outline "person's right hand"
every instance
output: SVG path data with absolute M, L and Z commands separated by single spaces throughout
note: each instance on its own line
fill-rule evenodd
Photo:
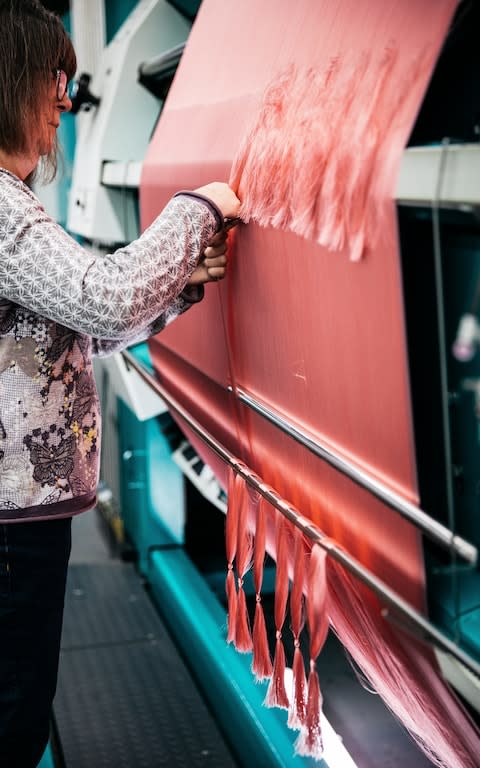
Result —
M 193 191 L 209 199 L 219 208 L 222 213 L 224 218 L 233 218 L 239 215 L 240 201 L 228 184 L 221 182 L 212 182 Z

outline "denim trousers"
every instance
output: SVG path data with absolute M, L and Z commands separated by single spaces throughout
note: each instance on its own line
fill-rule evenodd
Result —
M 56 520 L 0 524 L 0 768 L 36 768 L 47 745 L 52 704 L 56 688 L 67 569 L 71 545 L 71 518 Z

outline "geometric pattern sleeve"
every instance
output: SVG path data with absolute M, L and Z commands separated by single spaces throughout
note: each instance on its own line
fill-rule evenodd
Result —
M 0 296 L 71 329 L 101 339 L 120 342 L 156 332 L 189 306 L 189 302 L 180 296 L 206 245 L 218 228 L 218 216 L 200 199 L 183 195 L 172 198 L 158 217 L 138 239 L 109 255 L 97 255 L 83 248 L 49 217 L 36 197 L 21 181 L 7 171 L 0 172 Z
M 195 286 L 189 286 L 174 300 L 169 309 L 157 318 L 156 321 L 139 334 L 132 336 L 125 337 L 120 340 L 109 340 L 94 338 L 92 340 L 92 355 L 101 357 L 109 355 L 141 342 L 159 333 L 172 321 L 191 307 L 194 303 L 198 303 L 204 297 L 204 288 L 202 284 Z

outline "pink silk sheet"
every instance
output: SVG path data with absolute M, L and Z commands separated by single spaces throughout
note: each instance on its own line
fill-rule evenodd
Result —
M 394 190 L 399 162 L 456 5 L 455 0 L 295 0 L 243 0 L 238 3 L 204 0 L 146 157 L 141 179 L 141 220 L 144 229 L 178 188 L 192 189 L 214 179 L 233 180 L 245 202 L 244 211 L 250 222 L 232 233 L 228 277 L 221 283 L 206 286 L 206 299 L 149 343 L 157 374 L 167 389 L 211 434 L 328 535 L 418 609 L 425 610 L 424 568 L 420 535 L 411 524 L 238 402 L 234 389 L 241 388 L 413 502 L 418 501 Z M 281 107 L 290 106 L 290 113 L 282 134 L 282 110 L 260 139 L 255 129 L 266 89 L 286 77 L 291 87 L 280 94 Z M 318 191 L 317 227 L 299 227 L 302 184 L 309 184 L 310 198 Z M 226 489 L 228 485 L 227 467 L 182 423 L 185 432 Z M 304 78 L 320 77 L 319 98 L 314 100 L 298 87 Z M 275 191 L 278 185 L 286 202 L 282 216 L 275 220 Z M 322 220 L 323 210 L 332 211 L 336 228 Z M 334 66 L 341 74 L 330 86 L 328 71 Z M 444 765 L 474 765 L 452 757 Z M 276 544 L 272 533 L 267 546 L 275 557 Z M 372 110 L 369 96 L 380 83 Z M 385 60 L 390 56 L 391 69 L 385 75 Z M 350 188 L 351 198 L 345 201 L 344 188 Z M 250 155 L 250 167 L 243 163 L 245 153 Z M 308 142 L 301 127 L 308 126 Z
M 212 179 L 227 180 L 242 141 L 258 111 L 266 85 L 289 65 L 324 70 L 335 56 L 352 67 L 366 51 L 381 54 L 388 46 L 396 52 L 397 68 L 388 87 L 394 95 L 420 54 L 429 62 L 408 86 L 409 98 L 401 101 L 385 166 L 375 170 L 389 174 L 384 182 L 387 207 L 376 246 L 358 263 L 351 263 L 348 248 L 334 252 L 290 232 L 249 223 L 233 233 L 228 279 L 220 285 L 207 285 L 205 301 L 151 342 L 154 363 L 165 384 L 207 429 L 284 496 L 417 607 L 423 607 L 423 567 L 418 532 L 407 522 L 245 408 L 225 388 L 236 385 L 266 403 L 414 502 L 417 496 L 401 282 L 395 212 L 391 199 L 396 185 L 394 174 L 456 4 L 451 0 L 322 1 L 244 0 L 240 3 L 204 0 L 144 164 L 141 188 L 142 227 L 146 227 L 176 189 L 193 188 Z M 341 152 L 360 115 L 350 112 L 332 152 Z M 327 91 L 315 117 L 321 134 L 322 124 L 333 119 Z M 226 486 L 225 470 L 201 444 L 197 449 L 217 471 L 221 483 Z M 362 145 L 352 147 L 359 163 L 368 152 Z M 342 103 L 333 102 L 333 114 L 342 114 Z

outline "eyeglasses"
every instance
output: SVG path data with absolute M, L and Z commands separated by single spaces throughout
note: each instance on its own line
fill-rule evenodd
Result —
M 56 79 L 56 98 L 58 101 L 62 101 L 67 91 L 68 83 L 68 78 L 64 70 L 60 69 L 53 70 L 53 75 Z

